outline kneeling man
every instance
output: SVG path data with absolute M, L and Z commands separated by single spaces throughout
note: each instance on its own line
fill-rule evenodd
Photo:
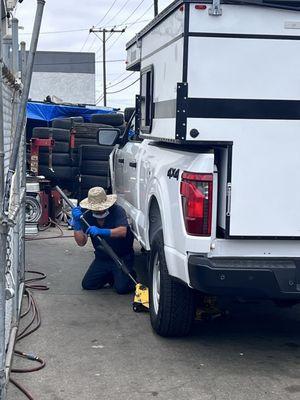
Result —
M 96 236 L 99 235 L 103 238 L 119 257 L 123 259 L 131 273 L 133 270 L 134 257 L 133 242 L 134 238 L 132 233 L 128 224 L 126 213 L 122 207 L 116 204 L 117 195 L 106 195 L 105 190 L 101 187 L 94 187 L 89 190 L 88 197 L 80 202 L 80 206 L 73 208 L 72 212 L 73 222 L 74 236 L 76 243 L 80 246 L 85 246 L 88 240 L 90 234 L 95 251 L 95 259 L 90 266 L 82 281 L 82 289 L 91 290 L 99 289 L 108 284 L 112 285 L 118 294 L 125 294 L 134 290 L 134 284 L 129 277 L 122 272 L 100 246 Z M 83 215 L 91 227 L 86 228 L 80 218 L 85 209 L 90 210 Z

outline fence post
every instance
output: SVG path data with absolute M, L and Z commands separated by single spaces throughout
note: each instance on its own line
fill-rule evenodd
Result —
M 18 322 L 19 296 L 19 274 L 20 252 L 20 232 L 21 214 L 20 210 L 16 218 L 15 225 L 13 229 L 13 243 L 12 266 L 12 271 L 11 271 L 15 284 L 14 286 L 15 292 L 12 302 L 12 326 L 16 326 Z M 15 78 L 18 79 L 19 63 L 18 19 L 12 18 L 11 24 L 12 30 L 12 72 Z M 20 172 L 22 160 L 22 144 L 21 144 L 18 156 L 17 168 L 15 172 L 13 194 L 13 202 L 16 207 L 18 207 L 20 203 Z M 14 87 L 12 103 L 12 126 L 11 133 L 14 134 L 16 129 L 16 123 L 19 110 L 19 91 Z
M 22 201 L 23 203 L 21 209 L 20 215 L 21 221 L 20 232 L 21 238 L 20 261 L 20 281 L 24 283 L 25 275 L 25 207 L 26 197 L 24 197 Z M 21 41 L 20 48 L 21 48 L 20 53 L 21 80 L 24 85 L 26 71 L 26 43 Z M 21 172 L 21 189 L 26 188 L 26 138 L 24 134 L 22 139 L 23 157 L 23 164 Z
M 5 298 L 5 281 L 6 259 L 6 247 L 7 229 L 4 223 L 3 207 L 4 185 L 5 181 L 4 164 L 4 134 L 3 111 L 3 81 L 2 77 L 3 57 L 3 38 L 2 23 L 0 23 L 0 400 L 4 400 L 5 396 L 6 379 L 5 368 L 5 309 L 6 305 Z M 2 7 L 0 7 L 0 21 L 2 21 Z

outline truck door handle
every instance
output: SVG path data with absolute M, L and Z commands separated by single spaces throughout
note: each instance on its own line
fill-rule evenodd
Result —
M 118 162 L 122 164 L 124 164 L 124 159 L 120 159 L 122 158 L 118 159 Z
M 133 168 L 136 168 L 137 166 L 137 162 L 129 162 L 129 166 Z

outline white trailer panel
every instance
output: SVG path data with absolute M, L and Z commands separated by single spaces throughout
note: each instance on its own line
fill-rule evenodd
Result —
M 188 97 L 193 98 L 214 98 L 255 99 L 300 100 L 300 40 L 287 40 L 243 38 L 233 38 L 189 37 L 189 46 L 188 81 Z

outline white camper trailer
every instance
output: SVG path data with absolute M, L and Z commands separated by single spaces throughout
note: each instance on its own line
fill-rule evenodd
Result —
M 300 300 L 300 86 L 300 1 L 272 0 L 207 1 L 179 0 L 174 2 L 128 43 L 127 69 L 141 73 L 140 94 L 137 98 L 135 127 L 136 135 L 131 139 L 123 137 L 112 159 L 113 188 L 131 218 L 134 232 L 140 242 L 150 253 L 150 303 L 152 327 L 161 335 L 185 334 L 190 329 L 192 318 L 192 291 L 181 283 L 207 294 L 267 298 L 286 301 L 291 304 Z

